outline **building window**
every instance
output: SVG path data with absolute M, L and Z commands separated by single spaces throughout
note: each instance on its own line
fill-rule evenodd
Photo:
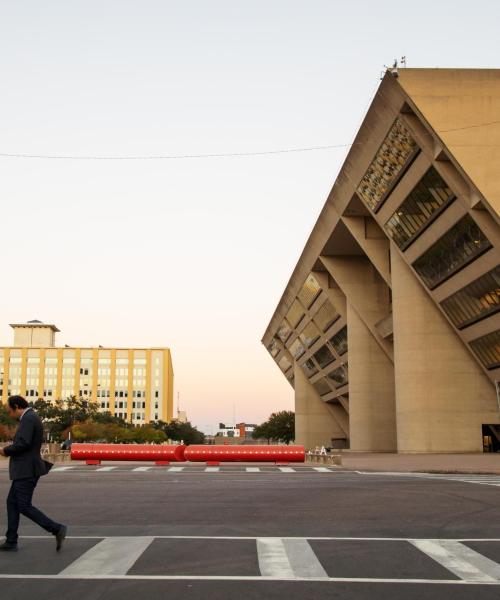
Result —
M 412 265 L 430 290 L 436 287 L 466 265 L 490 248 L 491 244 L 470 216 L 467 215 L 461 219 L 420 257 Z
M 292 355 L 296 360 L 301 357 L 304 353 L 305 349 L 300 340 L 297 338 L 290 346 L 289 350 Z
M 285 318 L 282 323 L 278 329 L 277 334 L 280 339 L 284 343 L 290 334 L 291 332 L 291 328 L 288 322 L 287 322 Z
M 332 392 L 332 390 L 325 379 L 323 377 L 313 384 L 313 386 L 320 396 L 322 396 Z
M 274 338 L 273 338 L 267 348 L 272 357 L 276 357 L 280 350 L 280 347 L 278 341 Z
M 494 369 L 500 367 L 500 330 L 498 330 L 471 341 L 470 346 L 481 362 L 487 369 Z
M 303 306 L 307 309 L 311 306 L 319 294 L 321 290 L 320 286 L 318 282 L 314 276 L 310 274 L 307 279 L 297 297 Z
M 496 313 L 500 308 L 500 266 L 496 268 L 477 279 L 467 286 L 441 302 L 441 306 L 456 327 L 461 329 L 485 317 Z
M 304 329 L 300 334 L 299 337 L 306 347 L 310 347 L 319 339 L 320 335 L 319 331 L 312 321 Z
M 374 159 L 361 181 L 357 189 L 357 193 L 370 209 L 377 210 L 393 188 L 395 184 L 404 172 L 418 152 L 418 146 L 400 119 L 398 117 L 376 154 Z
M 316 374 L 318 371 L 318 369 L 316 365 L 312 359 L 308 359 L 301 367 L 307 377 L 309 378 Z
M 440 213 L 448 204 L 455 199 L 455 195 L 435 169 L 431 167 L 405 200 L 398 208 L 385 225 L 386 231 L 402 251 L 406 249 L 410 244 Z
M 337 354 L 340 355 L 347 353 L 348 347 L 347 330 L 347 326 L 345 326 L 329 340 Z
M 290 368 L 292 363 L 291 363 L 286 356 L 284 356 L 279 360 L 278 365 L 283 372 L 285 372 Z
M 340 388 L 348 383 L 348 373 L 346 367 L 340 367 L 329 373 L 327 377 L 331 380 L 336 388 Z
M 316 324 L 320 327 L 321 331 L 325 332 L 340 316 L 335 309 L 331 303 L 327 300 L 321 307 L 318 311 L 313 318 Z
M 159 396 L 159 392 L 157 389 L 155 392 L 155 398 L 158 398 Z
M 334 356 L 325 344 L 314 354 L 314 357 L 318 363 L 321 368 L 323 368 L 335 360 Z
M 302 319 L 304 315 L 304 310 L 300 304 L 296 299 L 292 304 L 285 317 L 287 322 L 291 324 L 292 328 L 294 328 L 299 324 Z

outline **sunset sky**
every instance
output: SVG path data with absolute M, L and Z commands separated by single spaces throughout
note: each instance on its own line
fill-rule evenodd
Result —
M 469 2 L 423 0 L 417 3 L 322 0 L 58 0 L 0 0 L 0 153 L 84 157 L 138 157 L 244 153 L 350 143 L 376 90 L 384 65 L 406 54 L 408 67 L 498 67 L 500 2 L 477 0 L 471 12 Z M 176 394 L 192 422 L 208 433 L 221 421 L 262 421 L 273 411 L 293 408 L 293 391 L 259 342 L 348 150 L 341 148 L 318 151 L 233 157 L 114 160 L 18 158 L 0 157 L 0 196 L 2 203 L 3 293 L 0 298 L 0 344 L 11 345 L 10 323 L 38 319 L 59 326 L 58 345 L 165 346 L 172 348 Z

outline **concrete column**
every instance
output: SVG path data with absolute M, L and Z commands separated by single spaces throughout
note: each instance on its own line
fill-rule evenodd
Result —
M 295 440 L 297 444 L 302 444 L 308 449 L 318 446 L 331 446 L 332 439 L 343 439 L 345 435 L 326 404 L 320 397 L 299 366 L 295 363 L 294 369 L 295 403 Z
M 393 364 L 375 339 L 348 299 L 347 308 L 349 399 L 350 449 L 357 451 L 382 452 L 396 452 L 395 397 Z
M 398 452 L 482 452 L 481 423 L 497 423 L 499 416 L 494 387 L 469 352 L 393 245 L 391 244 L 394 340 L 394 353 Z

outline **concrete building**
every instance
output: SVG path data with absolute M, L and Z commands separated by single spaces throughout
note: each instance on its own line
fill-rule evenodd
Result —
M 10 395 L 20 394 L 26 397 L 28 401 L 43 398 L 47 400 L 65 399 L 73 395 L 98 402 L 102 411 L 108 411 L 135 424 L 141 424 L 156 420 L 171 421 L 173 414 L 173 370 L 170 350 L 166 348 L 106 348 L 101 346 L 91 348 L 55 347 L 55 333 L 59 331 L 55 325 L 34 321 L 22 324 L 11 324 L 14 331 L 14 346 L 0 349 L 0 396 L 4 403 Z
M 244 439 L 251 438 L 256 425 L 254 424 L 238 423 L 234 425 L 227 425 L 223 423 L 219 423 L 219 427 L 216 436 L 221 437 L 228 437 Z
M 500 228 L 500 70 L 393 69 L 385 75 L 265 333 L 262 341 L 295 391 L 296 441 L 310 447 L 318 445 L 345 447 L 355 451 L 422 452 L 481 452 L 485 441 L 500 443 L 500 413 L 496 383 L 500 378 Z

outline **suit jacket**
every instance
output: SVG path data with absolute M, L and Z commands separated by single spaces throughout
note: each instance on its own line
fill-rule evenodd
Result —
M 43 437 L 43 427 L 40 419 L 33 409 L 28 409 L 23 415 L 15 434 L 14 439 L 12 444 L 4 448 L 4 452 L 6 456 L 10 457 L 9 466 L 9 474 L 11 480 L 39 477 L 47 474 L 52 466 L 52 464 L 42 459 L 40 454 Z

